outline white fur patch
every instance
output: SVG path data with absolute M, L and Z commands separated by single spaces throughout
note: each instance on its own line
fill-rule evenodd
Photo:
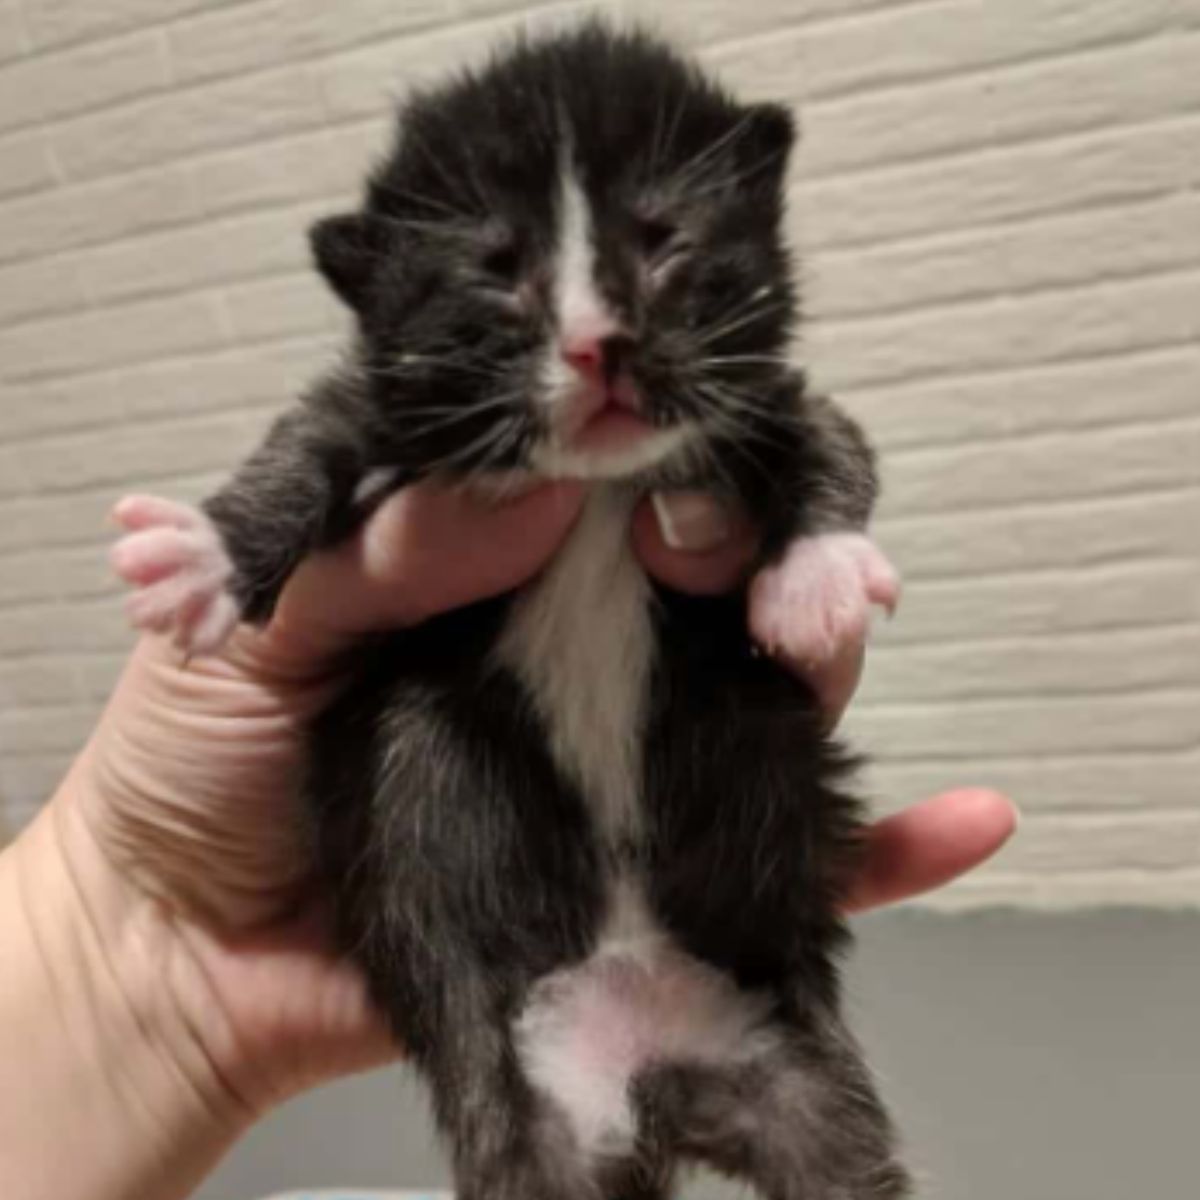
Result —
M 552 432 L 549 440 L 533 449 L 532 464 L 537 473 L 550 478 L 599 479 L 624 477 L 656 465 L 685 447 L 694 438 L 695 428 L 687 424 L 654 432 L 623 449 L 602 451 L 573 449 L 560 443 L 555 426 L 580 388 L 576 371 L 564 361 L 561 347 L 577 340 L 602 340 L 619 332 L 621 325 L 595 284 L 596 255 L 593 239 L 593 219 L 589 203 L 568 155 L 560 168 L 559 221 L 552 296 L 558 331 L 558 342 L 552 340 L 542 360 L 538 393 L 550 413 Z
M 743 1060 L 770 1049 L 772 1036 L 764 1027 L 770 1004 L 766 998 L 741 992 L 729 977 L 681 952 L 654 923 L 634 887 L 624 880 L 615 888 L 609 921 L 595 953 L 581 966 L 558 972 L 540 981 L 516 1026 L 519 1049 L 532 1082 L 555 1100 L 569 1119 L 582 1151 L 588 1155 L 620 1155 L 631 1151 L 638 1130 L 628 1087 L 639 1072 L 656 1061 L 729 1062 Z
M 549 731 L 552 751 L 561 768 L 581 786 L 604 832 L 616 836 L 636 828 L 643 710 L 653 651 L 649 584 L 630 547 L 629 526 L 633 497 L 626 489 L 600 486 L 589 499 L 573 532 L 543 575 L 518 598 L 496 652 L 527 686 Z
M 577 338 L 600 339 L 610 336 L 618 330 L 619 323 L 595 285 L 595 254 L 592 216 L 589 203 L 568 156 L 561 169 L 560 180 L 558 241 L 554 288 L 554 301 L 560 335 L 566 342 Z
M 619 325 L 600 295 L 594 281 L 595 267 L 592 218 L 587 198 L 576 176 L 568 154 L 560 167 L 558 219 L 551 299 L 558 334 L 549 340 L 541 360 L 538 396 L 548 413 L 551 427 L 551 445 L 543 448 L 542 457 L 559 453 L 555 447 L 568 409 L 580 386 L 577 372 L 564 359 L 563 348 L 569 341 L 610 336 Z M 546 474 L 563 475 L 568 471 L 561 469 L 556 471 L 545 470 Z M 544 469 L 542 461 L 534 466 Z
M 602 453 L 544 444 L 536 447 L 532 455 L 533 466 L 545 477 L 590 480 L 626 477 L 659 464 L 687 447 L 696 433 L 692 424 L 681 424 L 670 428 L 658 430 L 623 449 L 606 451 Z

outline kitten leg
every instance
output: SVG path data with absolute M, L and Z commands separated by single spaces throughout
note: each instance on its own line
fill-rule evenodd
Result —
M 221 647 L 240 619 L 240 610 L 227 586 L 233 574 L 233 565 L 212 522 L 200 511 L 184 504 L 143 495 L 132 495 L 117 503 L 112 518 L 128 532 L 112 549 L 111 558 L 116 574 L 138 589 L 128 599 L 126 609 L 132 623 L 142 630 L 171 634 L 175 643 L 189 655 L 212 653 Z
M 752 636 L 767 653 L 784 659 L 806 673 L 829 709 L 839 708 L 846 674 L 854 672 L 867 633 L 872 605 L 893 612 L 900 596 L 899 576 L 877 546 L 866 535 L 842 532 L 803 537 L 793 542 L 778 562 L 759 571 L 750 585 L 748 618 Z
M 585 1166 L 566 1129 L 548 1116 L 525 1139 L 509 1141 L 494 1158 L 477 1155 L 459 1159 L 455 1175 L 455 1193 L 457 1200 L 602 1200 L 602 1193 L 597 1179 Z M 496 1103 L 502 1103 L 502 1097 L 496 1097 Z
M 603 1200 L 598 1156 L 587 1154 L 565 1108 L 536 1087 L 518 1049 L 515 1025 L 536 980 L 587 953 L 602 913 L 602 878 L 593 830 L 582 803 L 563 787 L 547 752 L 541 728 L 515 677 L 484 666 L 494 634 L 489 621 L 456 623 L 452 650 L 438 627 L 392 640 L 373 650 L 370 664 L 315 724 L 307 794 L 320 828 L 316 850 L 337 895 L 342 944 L 352 948 L 367 973 L 374 997 L 432 1091 L 438 1128 L 452 1148 L 458 1200 Z
M 138 628 L 169 633 L 188 655 L 215 652 L 242 618 L 265 624 L 285 583 L 306 554 L 348 536 L 364 514 L 355 505 L 356 490 L 370 464 L 370 412 L 360 382 L 343 372 L 324 379 L 299 405 L 279 416 L 259 446 L 222 489 L 203 503 L 202 510 L 148 496 L 131 496 L 117 504 L 113 518 L 129 532 L 112 551 L 116 573 L 139 589 L 127 602 L 130 618 Z
M 780 1042 L 750 1062 L 734 1065 L 682 1063 L 662 1065 L 640 1083 L 639 1098 L 648 1119 L 659 1123 L 680 1154 L 703 1160 L 722 1173 L 748 1181 L 769 1200 L 901 1200 L 910 1194 L 907 1175 L 894 1159 L 893 1133 L 870 1077 L 845 1034 L 821 1038 L 781 1033 Z
M 829 398 L 807 392 L 803 379 L 788 378 L 772 402 L 790 408 L 795 422 L 776 431 L 769 446 L 755 453 L 756 471 L 739 478 L 739 493 L 763 536 L 764 561 L 751 582 L 747 617 L 751 636 L 767 653 L 778 656 L 809 678 L 827 713 L 836 714 L 852 690 L 873 604 L 892 611 L 899 598 L 899 576 L 865 532 L 878 491 L 873 453 L 860 427 Z
M 365 418 L 352 404 L 355 393 L 335 378 L 317 389 L 307 402 L 283 414 L 272 426 L 264 440 L 223 487 L 204 502 L 203 509 L 219 531 L 234 568 L 229 587 L 246 619 L 261 624 L 269 619 L 282 588 L 302 560 L 313 551 L 346 538 L 365 515 L 355 504 L 356 490 L 369 469 Z
M 534 1092 L 519 1069 L 506 1035 L 484 1023 L 489 1019 L 481 1011 L 476 1029 L 456 1031 L 457 1048 L 450 1050 L 441 1045 L 433 1052 L 431 1077 L 439 1123 L 452 1144 L 456 1200 L 603 1200 L 597 1171 L 582 1151 L 565 1117 Z

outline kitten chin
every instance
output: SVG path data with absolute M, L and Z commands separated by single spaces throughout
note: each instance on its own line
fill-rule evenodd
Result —
M 619 480 L 665 471 L 673 461 L 680 461 L 699 439 L 699 433 L 693 426 L 685 424 L 668 429 L 649 431 L 624 448 L 605 450 L 588 450 L 542 443 L 534 448 L 531 455 L 533 469 L 540 475 L 550 479 Z

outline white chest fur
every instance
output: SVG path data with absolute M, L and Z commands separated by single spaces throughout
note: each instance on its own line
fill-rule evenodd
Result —
M 531 1082 L 568 1118 L 581 1152 L 586 1156 L 629 1153 L 636 1134 L 629 1084 L 645 1066 L 661 1060 L 729 1061 L 771 1049 L 761 1029 L 767 1006 L 763 998 L 740 993 L 730 978 L 686 955 L 655 922 L 636 878 L 622 871 L 608 880 L 607 910 L 589 959 L 541 979 L 513 1028 L 520 1055 Z M 543 717 L 557 763 L 578 785 L 602 835 L 611 841 L 640 832 L 641 742 L 654 645 L 651 589 L 630 548 L 631 493 L 616 485 L 598 487 L 570 538 L 544 576 L 517 601 L 498 649 L 499 659 L 522 679 Z
M 589 498 L 577 525 L 549 568 L 516 602 L 498 648 L 498 657 L 525 683 L 546 726 L 557 765 L 578 784 L 602 834 L 612 839 L 638 830 L 642 724 L 654 648 L 651 589 L 630 548 L 629 523 L 634 496 L 621 485 L 603 485 Z

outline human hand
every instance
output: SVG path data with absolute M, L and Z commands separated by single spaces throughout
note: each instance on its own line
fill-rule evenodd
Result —
M 250 1104 L 261 1105 L 321 1077 L 387 1058 L 393 1051 L 367 1003 L 358 974 L 336 960 L 324 935 L 319 907 L 295 908 L 311 891 L 296 792 L 305 727 L 336 686 L 336 656 L 355 636 L 370 630 L 415 623 L 431 614 L 510 588 L 531 576 L 555 550 L 578 512 L 581 490 L 560 485 L 493 508 L 453 491 L 417 487 L 390 500 L 355 540 L 306 562 L 284 591 L 273 623 L 263 633 L 243 627 L 220 655 L 192 660 L 185 671 L 180 656 L 162 641 L 143 641 L 105 716 L 89 755 L 89 816 L 102 850 L 118 872 L 188 917 L 178 925 L 212 992 L 207 999 L 257 1052 L 255 1078 L 239 1085 Z M 963 792 L 920 807 L 877 826 L 853 901 L 857 908 L 896 900 L 944 882 L 989 855 L 1011 830 L 1011 805 L 987 793 Z M 735 519 L 705 518 L 703 504 L 692 498 L 686 552 L 668 547 L 647 503 L 634 518 L 633 543 L 648 569 L 671 586 L 698 593 L 728 589 L 742 579 L 756 549 L 753 532 Z M 861 640 L 842 657 L 833 691 L 838 712 L 853 690 L 862 660 Z M 221 1067 L 232 1080 L 236 1064 Z M 271 1079 L 282 1061 L 284 1078 Z
M 251 1107 L 260 1108 L 323 1077 L 383 1061 L 396 1052 L 366 999 L 360 976 L 333 954 L 312 890 L 298 798 L 298 779 L 306 724 L 337 687 L 337 654 L 355 637 L 370 630 L 417 623 L 426 616 L 511 588 L 531 576 L 555 550 L 578 513 L 582 490 L 560 485 L 494 508 L 455 492 L 421 486 L 386 503 L 356 539 L 307 561 L 285 588 L 274 620 L 265 632 L 241 627 L 221 654 L 188 663 L 165 642 L 151 639 L 140 644 L 89 749 L 84 804 L 100 851 L 118 874 L 180 915 L 176 925 L 196 979 L 204 981 L 204 1009 L 237 1031 L 239 1055 L 252 1048 L 253 1076 L 239 1080 L 239 1062 L 221 1062 L 221 1070 Z M 865 872 L 850 901 L 857 908 L 894 901 L 938 885 L 988 856 L 1011 832 L 1012 806 L 988 793 L 963 791 L 882 822 L 872 834 Z M 693 593 L 726 590 L 742 579 L 755 551 L 754 533 L 736 519 L 705 519 L 703 504 L 691 501 L 686 551 L 668 547 L 648 503 L 634 517 L 633 544 L 649 571 L 670 585 Z M 833 692 L 838 712 L 857 682 L 862 655 L 861 641 L 840 662 Z
M 237 1131 L 279 1100 L 323 1079 L 388 1061 L 398 1053 L 356 970 L 337 954 L 311 879 L 297 790 L 307 723 L 336 690 L 338 652 L 364 631 L 406 623 L 513 587 L 531 576 L 556 549 L 579 511 L 580 490 L 557 486 L 495 508 L 432 488 L 414 489 L 390 499 L 355 540 L 306 563 L 286 589 L 268 630 L 238 629 L 221 654 L 189 663 L 165 639 L 142 639 L 90 743 L 44 814 L 1 861 L 2 908 L 16 924 L 8 963 L 20 978 L 22 963 L 57 964 L 28 1004 L 13 987 L 4 1028 L 43 1082 L 57 1076 L 79 1117 L 64 1111 L 67 1127 L 87 1129 L 96 1181 L 108 1170 L 112 1196 L 128 1194 L 129 1179 L 147 1196 L 182 1196 Z M 865 866 L 846 901 L 851 912 L 889 903 L 940 885 L 991 855 L 1013 830 L 1012 805 L 990 792 L 955 792 L 879 823 L 869 834 Z M 732 521 L 688 552 L 667 547 L 647 505 L 634 519 L 633 542 L 645 565 L 668 586 L 699 592 L 725 590 L 742 580 L 755 553 L 753 532 Z M 55 1194 L 61 1179 L 43 1121 L 21 1133 L 35 1170 L 46 1169 L 46 1194 Z M 79 1075 L 79 1039 L 104 1071 Z M 118 1100 L 134 1092 L 136 1120 L 123 1124 Z M 49 1039 L 42 1014 L 56 1011 L 65 1027 Z M 28 1111 L 20 1105 L 4 1119 L 19 1123 Z

